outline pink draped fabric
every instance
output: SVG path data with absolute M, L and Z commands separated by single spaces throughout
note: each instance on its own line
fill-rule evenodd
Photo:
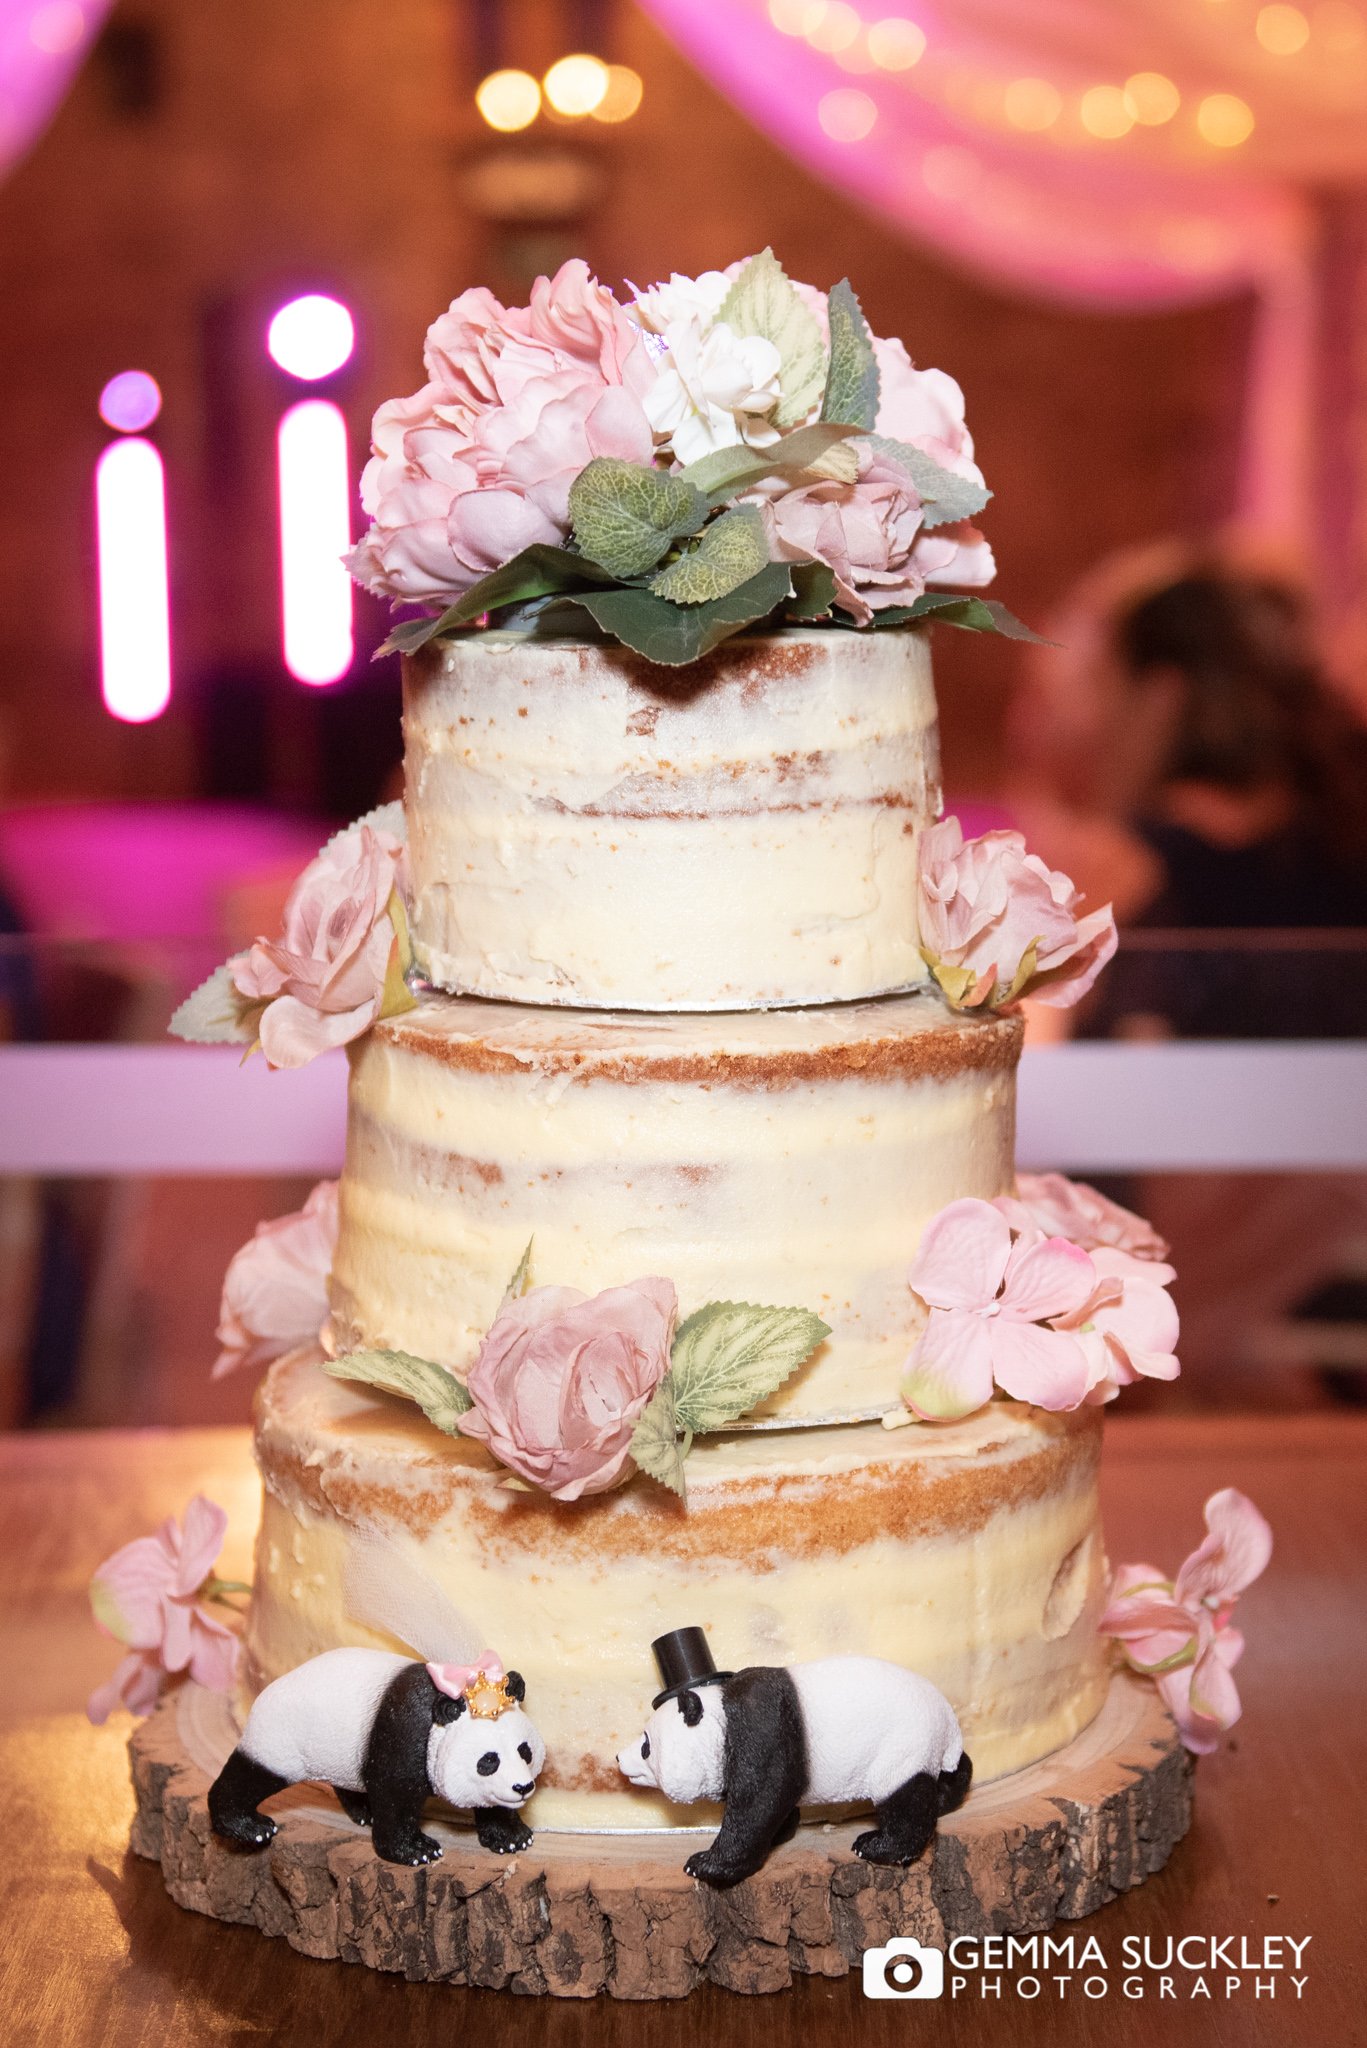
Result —
M 6 172 L 26 153 L 52 119 L 109 8 L 112 0 L 0 0 L 0 176 Z

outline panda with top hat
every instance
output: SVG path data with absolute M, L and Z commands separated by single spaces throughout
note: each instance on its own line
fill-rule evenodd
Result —
M 870 1657 L 840 1656 L 785 1667 L 753 1666 L 731 1673 L 717 1670 L 704 1630 L 689 1626 L 658 1638 L 652 1646 L 663 1684 L 641 1740 L 618 1753 L 618 1766 L 632 1784 L 659 1790 L 673 1803 L 724 1800 L 723 1824 L 711 1846 L 687 1859 L 686 1873 L 717 1886 L 733 1885 L 758 1871 L 772 1848 L 795 1829 L 801 1806 L 873 1805 L 877 1824 L 854 1840 L 854 1851 L 870 1862 L 901 1866 L 917 1861 L 934 1837 L 939 1817 L 961 1806 L 968 1793 L 972 1770 L 952 1708 L 931 1682 L 895 1664 Z

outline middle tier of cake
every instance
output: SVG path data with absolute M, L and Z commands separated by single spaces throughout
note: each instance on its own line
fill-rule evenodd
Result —
M 925 1222 L 960 1196 L 997 1197 L 1013 1186 L 1014 1074 L 1022 1040 L 1019 1020 L 955 1016 L 935 995 L 917 994 L 812 1010 L 664 1016 L 557 1011 L 435 996 L 373 1030 L 352 1048 L 347 1153 L 332 1281 L 331 1348 L 398 1348 L 465 1374 L 530 1239 L 533 1282 L 596 1291 L 655 1274 L 675 1283 L 682 1316 L 714 1299 L 809 1308 L 829 1323 L 832 1335 L 752 1419 L 810 1421 L 878 1416 L 896 1403 L 901 1367 L 923 1319 L 906 1274 Z

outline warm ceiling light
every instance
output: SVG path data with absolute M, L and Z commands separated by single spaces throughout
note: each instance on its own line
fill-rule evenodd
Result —
M 1154 72 L 1139 72 L 1127 79 L 1124 91 L 1125 101 L 1136 121 L 1144 125 L 1159 126 L 1173 118 L 1180 106 L 1180 94 L 1173 82 L 1164 75 Z
M 602 122 L 615 124 L 628 120 L 638 111 L 643 98 L 643 82 L 638 73 L 628 66 L 613 64 L 608 67 L 608 86 L 603 98 L 592 111 L 593 118 Z
M 831 4 L 824 7 L 820 19 L 813 28 L 807 31 L 806 38 L 812 47 L 827 54 L 834 54 L 845 49 L 859 38 L 863 24 L 857 10 L 845 0 L 831 0 Z
M 1213 94 L 1204 99 L 1197 110 L 1197 127 L 1203 139 L 1214 147 L 1226 148 L 1237 147 L 1248 139 L 1255 125 L 1252 111 L 1243 100 L 1233 94 Z
M 536 79 L 520 69 L 502 69 L 487 75 L 478 86 L 475 96 L 476 107 L 487 125 L 500 132 L 517 132 L 531 125 L 540 110 L 541 89 Z
M 1135 117 L 1121 88 L 1111 85 L 1099 85 L 1088 90 L 1082 97 L 1079 110 L 1081 122 L 1088 133 L 1099 139 L 1118 139 L 1128 133 L 1134 123 Z
M 608 67 L 596 56 L 577 52 L 562 58 L 550 67 L 542 82 L 546 99 L 554 110 L 563 116 L 577 118 L 592 114 L 606 97 L 609 86 Z
M 898 71 L 912 68 L 924 55 L 927 39 L 923 30 L 912 21 L 897 16 L 874 22 L 867 31 L 867 47 L 874 64 L 883 70 Z
M 771 23 L 779 32 L 804 39 L 813 32 L 826 12 L 827 0 L 769 0 L 768 12 Z
M 1003 97 L 1003 111 L 1008 124 L 1025 132 L 1041 132 L 1054 124 L 1062 109 L 1062 96 L 1052 84 L 1041 78 L 1025 77 L 1013 81 L 1006 87 Z
M 818 106 L 818 120 L 826 135 L 837 142 L 850 143 L 861 141 L 869 135 L 877 121 L 877 107 L 869 95 L 855 88 L 839 88 L 824 95 Z
M 1295 55 L 1304 48 L 1310 37 L 1310 22 L 1300 8 L 1286 4 L 1270 4 L 1261 9 L 1256 19 L 1255 32 L 1264 49 L 1277 56 Z

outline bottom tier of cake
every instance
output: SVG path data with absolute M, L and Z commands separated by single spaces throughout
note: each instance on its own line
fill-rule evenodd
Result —
M 679 1809 L 624 1784 L 615 1752 L 638 1735 L 657 1685 L 649 1643 L 668 1629 L 700 1623 L 725 1668 L 862 1652 L 924 1672 L 954 1703 L 979 1784 L 1034 1762 L 1070 1740 L 1101 1708 L 1110 1667 L 1096 1624 L 1107 1580 L 1098 1513 L 1099 1410 L 1056 1416 L 1002 1402 L 952 1425 L 863 1425 L 710 1438 L 691 1452 L 686 1509 L 645 1478 L 573 1506 L 512 1489 L 479 1444 L 441 1436 L 407 1404 L 325 1376 L 312 1354 L 295 1354 L 274 1366 L 257 1398 L 256 1450 L 266 1489 L 245 1660 L 252 1688 L 337 1644 L 410 1645 L 420 1625 L 454 1609 L 471 1640 L 490 1645 L 526 1676 L 528 1707 L 547 1741 L 547 1764 L 526 1816 L 535 1827 L 607 1829 L 707 1825 L 704 1808 Z M 379 1611 L 394 1613 L 392 1636 L 373 1626 Z

